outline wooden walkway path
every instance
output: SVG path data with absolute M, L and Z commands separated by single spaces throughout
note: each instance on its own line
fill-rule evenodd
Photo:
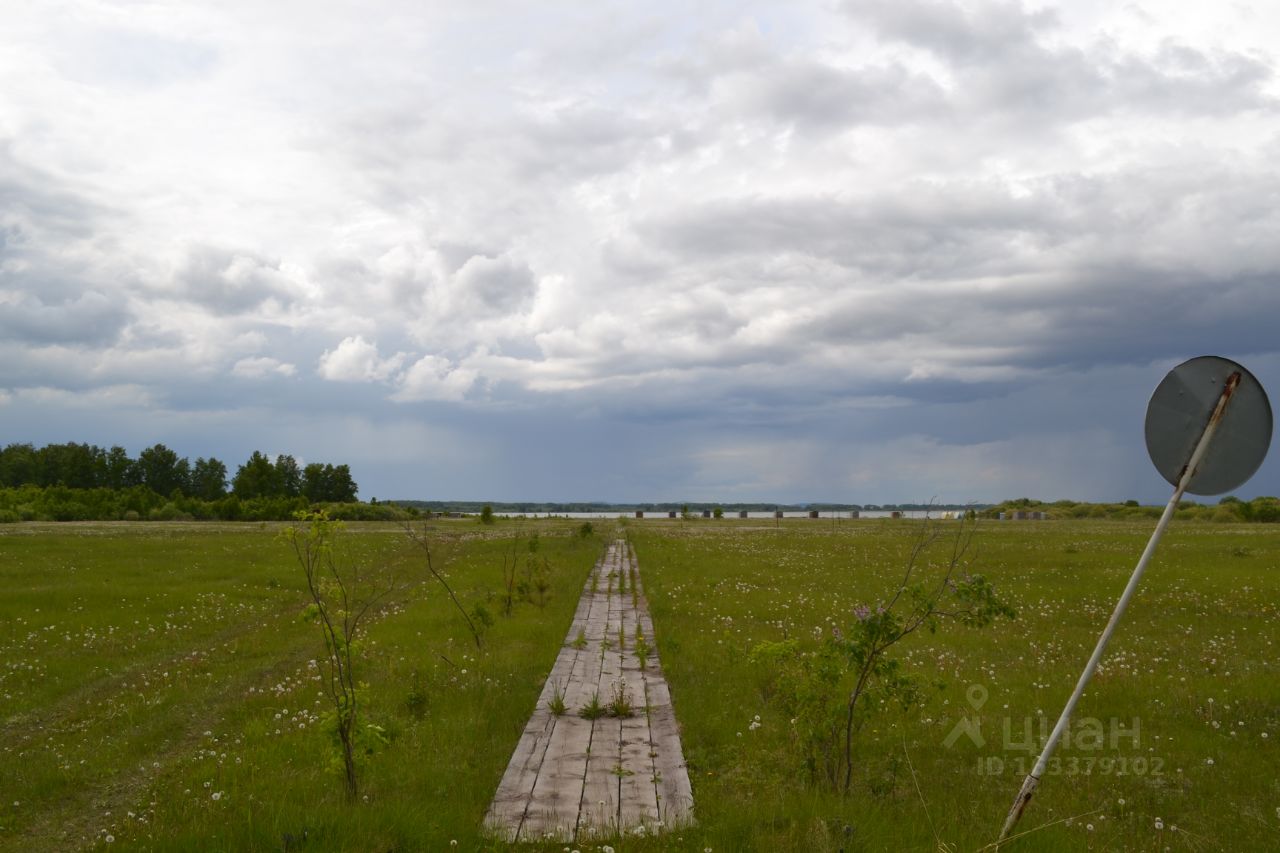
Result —
M 486 829 L 495 836 L 509 841 L 574 840 L 669 830 L 692 821 L 692 793 L 667 685 L 661 673 L 652 627 L 633 552 L 623 540 L 615 540 L 592 571 L 566 639 L 533 714 L 512 757 L 486 817 Z M 618 696 L 630 699 L 634 715 L 585 718 L 578 712 L 595 698 L 606 707 Z M 550 711 L 556 694 L 562 695 L 567 711 L 557 716 Z

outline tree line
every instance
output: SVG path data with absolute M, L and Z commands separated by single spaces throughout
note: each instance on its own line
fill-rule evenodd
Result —
M 979 512 L 983 518 L 996 518 L 1001 511 L 1007 514 L 1020 510 L 1043 511 L 1049 519 L 1158 519 L 1164 511 L 1164 505 L 1141 505 L 1137 500 L 1109 503 L 1094 503 L 1065 500 L 1046 502 L 1025 497 L 1007 500 Z M 1207 521 L 1223 523 L 1241 522 L 1262 523 L 1280 523 L 1280 498 L 1273 496 L 1259 496 L 1246 501 L 1232 495 L 1221 497 L 1216 504 L 1203 504 L 1189 498 L 1181 501 L 1175 515 L 1179 521 Z
M 280 454 L 273 460 L 256 450 L 228 482 L 228 467 L 217 458 L 197 458 L 194 463 L 160 443 L 145 449 L 134 460 L 122 446 L 106 449 L 90 444 L 52 444 L 39 448 L 26 444 L 10 444 L 0 451 L 0 487 L 55 486 L 84 489 L 101 488 L 120 490 L 143 485 L 159 495 L 171 495 L 176 491 L 182 496 L 214 501 L 233 493 L 242 499 L 303 496 L 314 502 L 355 502 L 358 489 L 347 465 L 312 463 L 300 468 L 293 455 Z
M 13 443 L 0 450 L 0 521 L 41 519 L 64 520 L 95 520 L 132 517 L 159 518 L 288 519 L 294 511 L 316 504 L 349 504 L 357 501 L 358 488 L 348 466 L 314 462 L 301 467 L 293 455 L 279 454 L 273 460 L 257 450 L 230 477 L 227 464 L 212 456 L 191 461 L 160 443 L 145 449 L 134 459 L 120 445 L 105 449 L 95 445 L 72 443 L 41 446 Z

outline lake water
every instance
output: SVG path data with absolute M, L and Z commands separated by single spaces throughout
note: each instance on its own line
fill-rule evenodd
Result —
M 495 515 L 508 518 L 520 517 L 533 518 L 543 518 L 556 517 L 578 519 L 616 519 L 621 515 L 634 520 L 634 511 L 547 513 L 515 513 L 495 511 Z M 903 518 L 921 519 L 927 516 L 942 519 L 950 513 L 953 517 L 960 511 L 935 510 L 931 511 L 913 510 L 901 512 Z M 864 510 L 859 513 L 859 519 L 882 519 L 891 517 L 892 511 Z M 844 520 L 850 519 L 848 511 L 839 512 L 821 511 L 818 520 L 830 520 L 834 517 Z M 748 512 L 747 520 L 771 520 L 775 517 L 772 511 Z M 808 519 L 808 511 L 784 511 L 783 518 L 790 519 Z M 645 520 L 654 519 L 667 520 L 667 511 L 655 511 L 645 510 Z M 736 521 L 739 517 L 737 511 L 725 511 L 725 519 Z M 700 513 L 693 513 L 693 519 L 701 518 Z

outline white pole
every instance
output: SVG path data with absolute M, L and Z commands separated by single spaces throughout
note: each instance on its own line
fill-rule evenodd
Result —
M 1241 378 L 1241 374 L 1237 372 L 1231 375 L 1166 507 L 1083 672 L 1032 770 L 1026 778 L 1007 817 L 997 844 L 1007 839 L 1035 792 L 1049 760 L 1069 722 L 1071 715 L 1094 673 L 1107 645 L 1130 601 L 1163 533 L 1167 527 L 1182 496 L 1197 471 L 1229 401 Z

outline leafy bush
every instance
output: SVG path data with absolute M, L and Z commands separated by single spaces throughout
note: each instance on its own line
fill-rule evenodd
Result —
M 993 587 L 983 576 L 969 573 L 965 565 L 974 527 L 963 521 L 941 562 L 931 564 L 928 558 L 933 545 L 943 538 L 940 527 L 928 520 L 924 522 L 910 552 L 901 581 L 889 597 L 873 608 L 864 604 L 854 609 L 851 622 L 843 629 L 835 626 L 816 648 L 804 649 L 794 640 L 763 643 L 753 649 L 749 661 L 767 671 L 767 693 L 780 704 L 785 715 L 792 719 L 801 759 L 812 781 L 820 781 L 847 792 L 852 782 L 855 740 L 869 718 L 894 705 L 905 711 L 916 705 L 922 698 L 920 681 L 889 653 L 896 644 L 921 628 L 933 634 L 947 621 L 970 627 L 983 628 L 999 618 L 1015 618 L 1013 609 L 998 598 Z
M 154 521 L 187 521 L 192 520 L 192 516 L 184 512 L 180 509 L 174 503 L 170 502 L 152 510 L 149 514 L 148 519 Z
M 335 504 L 326 504 L 321 507 L 329 517 L 336 520 L 351 521 L 407 521 L 412 518 L 411 514 L 405 509 L 394 504 L 381 503 L 377 504 L 351 503 L 339 503 Z

